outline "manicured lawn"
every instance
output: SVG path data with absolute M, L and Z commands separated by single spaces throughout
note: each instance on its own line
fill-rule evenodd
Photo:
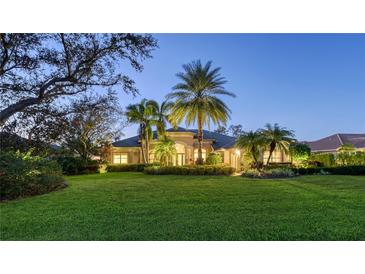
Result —
M 0 204 L 1 240 L 8 240 L 365 240 L 365 177 L 339 176 L 305 176 L 293 179 L 271 180 L 256 180 L 237 177 L 212 177 L 154 176 L 137 173 L 112 173 L 108 174 L 67 177 L 70 187 L 60 191 L 44 195 Z

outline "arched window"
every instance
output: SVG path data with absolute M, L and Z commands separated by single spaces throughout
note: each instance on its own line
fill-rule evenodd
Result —
M 197 160 L 198 156 L 198 149 L 194 149 L 194 164 Z M 202 157 L 205 163 L 206 157 L 206 149 L 202 149 Z

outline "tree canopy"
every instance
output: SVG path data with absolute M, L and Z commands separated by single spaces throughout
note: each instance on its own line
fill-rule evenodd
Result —
M 204 65 L 199 60 L 183 65 L 183 72 L 175 74 L 179 78 L 180 82 L 173 87 L 173 91 L 166 96 L 167 100 L 173 100 L 174 104 L 172 108 L 171 122 L 175 125 L 179 125 L 184 119 L 188 126 L 196 121 L 198 128 L 198 156 L 197 163 L 202 165 L 203 161 L 202 154 L 203 126 L 208 125 L 212 122 L 219 125 L 226 123 L 230 115 L 230 108 L 217 96 L 225 95 L 235 97 L 233 93 L 226 90 L 223 85 L 226 84 L 225 78 L 221 76 L 219 67 L 213 69 L 211 60 Z
M 18 113 L 28 111 L 33 108 L 37 111 L 41 111 L 43 106 L 51 103 L 55 106 L 55 101 L 59 99 L 65 105 L 65 98 L 72 97 L 94 90 L 95 88 L 109 90 L 122 90 L 127 93 L 136 94 L 138 91 L 133 81 L 124 71 L 125 66 L 129 65 L 137 71 L 143 70 L 142 61 L 147 58 L 151 58 L 151 53 L 157 46 L 156 40 L 149 34 L 31 34 L 1 34 L 0 36 L 0 98 L 2 103 L 0 113 L 0 124 L 5 124 L 8 119 Z

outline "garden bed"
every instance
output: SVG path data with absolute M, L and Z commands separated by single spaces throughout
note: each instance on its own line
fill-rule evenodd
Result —
M 229 166 L 219 165 L 198 165 L 196 166 L 164 166 L 166 167 L 158 166 L 145 167 L 144 171 L 145 174 L 154 175 L 213 175 L 224 175 L 228 176 L 234 174 L 236 170 L 235 168 Z
M 295 177 L 300 175 L 292 170 L 293 169 L 287 168 L 274 168 L 276 169 L 272 169 L 258 170 L 254 169 L 243 171 L 242 175 L 243 177 L 252 178 L 265 179 L 286 178 L 290 178 Z

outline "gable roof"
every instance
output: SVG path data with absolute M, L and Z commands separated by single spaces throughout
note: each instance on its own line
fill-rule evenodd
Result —
M 318 141 L 305 142 L 311 149 L 313 152 L 320 151 L 336 151 L 341 145 L 346 144 L 351 144 L 356 148 L 365 148 L 365 134 L 333 134 L 333 135 L 317 140 Z
M 225 135 L 210 131 L 207 130 L 203 130 L 203 138 L 213 140 L 213 144 L 212 145 L 214 149 L 215 150 L 223 148 L 230 148 L 234 147 L 236 141 L 235 137 Z M 136 136 L 132 137 L 117 141 L 113 143 L 114 148 L 115 147 L 140 147 L 139 136 Z M 194 133 L 194 138 L 196 138 L 198 130 L 196 129 L 186 129 L 181 127 L 175 128 L 177 129 L 171 128 L 167 129 L 166 132 L 187 132 Z M 156 131 L 154 131 L 154 139 L 156 139 L 157 135 Z

